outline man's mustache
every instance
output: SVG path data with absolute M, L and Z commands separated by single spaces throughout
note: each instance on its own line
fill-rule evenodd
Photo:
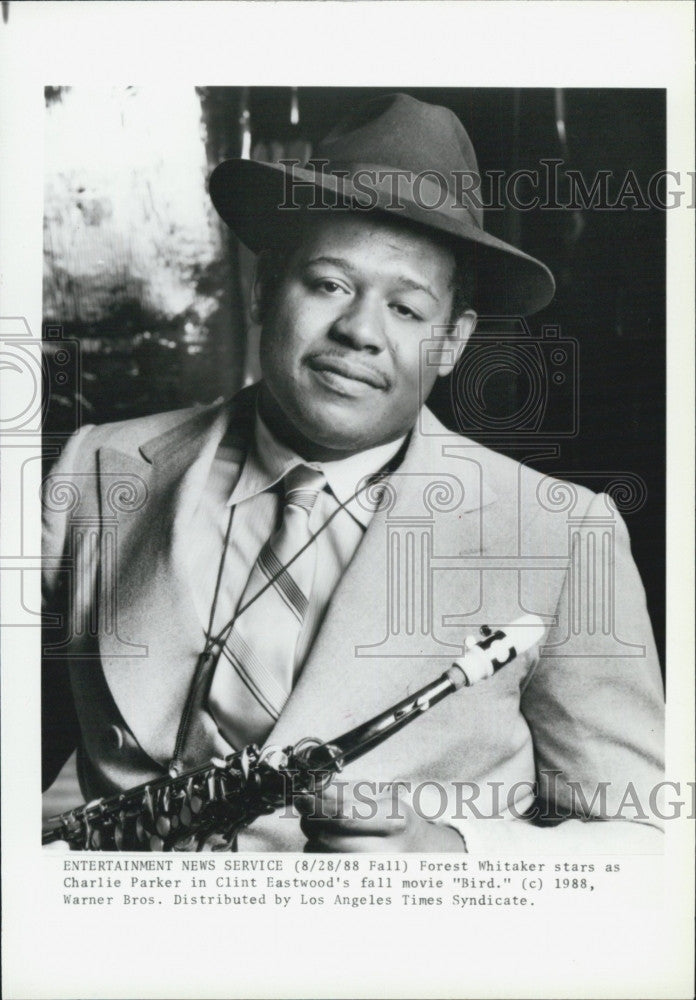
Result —
M 376 366 L 368 365 L 349 356 L 342 352 L 328 351 L 323 351 L 312 355 L 308 359 L 309 366 L 316 370 L 330 371 L 347 378 L 366 383 L 376 388 L 385 390 L 391 387 L 391 382 L 386 373 Z

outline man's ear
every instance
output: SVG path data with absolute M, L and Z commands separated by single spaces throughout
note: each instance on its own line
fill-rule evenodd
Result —
M 442 339 L 441 356 L 438 366 L 438 376 L 442 377 L 450 374 L 461 355 L 469 339 L 475 328 L 478 314 L 469 308 L 453 323 L 446 330 Z

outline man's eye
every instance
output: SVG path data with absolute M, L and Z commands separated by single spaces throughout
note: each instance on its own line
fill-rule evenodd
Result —
M 422 318 L 417 314 L 411 308 L 400 303 L 393 303 L 391 307 L 400 317 L 411 319 L 419 320 Z
M 314 288 L 332 294 L 339 292 L 345 292 L 345 289 L 337 282 L 330 279 L 323 279 L 314 283 Z

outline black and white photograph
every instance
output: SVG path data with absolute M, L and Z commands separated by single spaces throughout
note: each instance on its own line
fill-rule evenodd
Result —
M 18 964 L 30 941 L 14 918 L 5 941 L 16 946 L 7 996 L 652 996 L 688 996 L 694 804 L 692 639 L 693 459 L 693 151 L 693 67 L 666 58 L 667 42 L 690 19 L 672 2 L 658 30 L 655 5 L 503 4 L 89 3 L 3 5 L 10 81 L 21 79 L 16 42 L 30 26 L 46 45 L 37 9 L 77 32 L 76 64 L 60 52 L 32 71 L 19 109 L 2 97 L 13 144 L 26 119 L 31 178 L 10 170 L 3 251 L 7 307 L 0 308 L 3 396 L 3 648 L 5 765 L 27 747 L 21 774 L 3 782 L 4 876 L 13 900 L 38 899 L 41 948 L 52 957 L 70 940 L 77 968 L 56 978 Z M 625 24 L 636 16 L 635 50 L 650 51 L 650 25 L 661 34 L 655 68 L 633 67 L 626 36 L 616 43 L 616 66 L 583 67 L 571 36 Z M 318 39 L 361 39 L 361 16 L 374 27 L 366 52 L 391 54 L 377 72 L 341 53 L 333 74 Z M 355 960 L 342 972 L 321 945 L 314 976 L 286 969 L 308 940 L 343 937 Z M 510 959 L 517 967 L 544 929 L 550 964 L 515 976 L 497 963 L 494 940 L 511 936 Z M 108 936 L 136 961 L 103 983 Z M 189 963 L 173 943 L 182 935 L 213 957 Z M 406 975 L 409 954 L 421 967 L 430 948 L 439 972 Z M 114 32 L 111 51 L 97 70 L 100 25 Z M 474 61 L 455 66 L 448 23 Z M 478 952 L 469 980 L 461 975 L 464 939 Z M 578 944 L 563 971 L 563 925 Z M 534 35 L 535 66 L 513 45 Z M 163 938 L 164 965 L 149 963 L 147 949 Z M 156 58 L 128 49 L 138 32 Z
M 662 816 L 653 791 L 664 777 L 662 676 L 650 618 L 664 619 L 665 225 L 667 190 L 664 91 L 590 90 L 377 91 L 318 88 L 182 88 L 174 93 L 131 87 L 101 92 L 55 88 L 47 92 L 44 312 L 48 368 L 68 381 L 48 398 L 44 516 L 43 752 L 48 787 L 71 751 L 80 790 L 45 835 L 85 850 L 182 850 L 461 851 L 515 845 L 543 851 L 556 840 L 591 850 L 660 847 Z M 50 432 L 62 417 L 81 425 L 64 443 Z M 639 573 L 622 511 L 635 527 Z M 471 686 L 429 713 L 430 701 Z

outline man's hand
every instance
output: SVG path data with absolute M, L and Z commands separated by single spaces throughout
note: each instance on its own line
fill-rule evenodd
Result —
M 398 794 L 397 787 L 365 781 L 358 781 L 351 784 L 341 783 L 329 786 L 314 795 L 303 795 L 295 798 L 295 805 L 302 814 L 301 827 L 307 839 L 304 851 L 311 853 L 338 852 L 352 853 L 413 852 L 462 852 L 466 850 L 463 838 L 454 828 L 429 821 L 419 815 Z

